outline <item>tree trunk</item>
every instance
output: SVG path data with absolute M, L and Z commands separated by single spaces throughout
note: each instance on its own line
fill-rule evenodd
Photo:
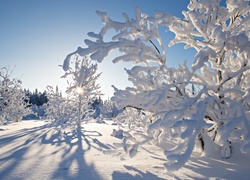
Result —
M 78 111 L 78 115 L 77 128 L 80 129 L 81 127 L 82 111 L 81 109 L 82 107 L 82 103 L 80 95 L 79 96 L 79 104 Z

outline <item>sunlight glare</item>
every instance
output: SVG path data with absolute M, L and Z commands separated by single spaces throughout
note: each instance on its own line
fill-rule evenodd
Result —
M 81 87 L 77 87 L 75 91 L 76 91 L 77 94 L 82 94 L 83 93 L 83 89 Z

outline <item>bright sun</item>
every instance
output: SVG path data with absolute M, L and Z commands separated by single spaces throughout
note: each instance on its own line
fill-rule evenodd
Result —
M 83 90 L 81 87 L 77 87 L 76 89 L 76 93 L 79 94 L 80 94 L 84 91 Z

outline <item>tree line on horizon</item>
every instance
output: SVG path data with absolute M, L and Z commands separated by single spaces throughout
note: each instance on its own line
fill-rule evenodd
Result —
M 11 77 L 12 71 L 6 67 L 2 67 L 0 70 L 0 125 L 11 122 L 18 122 L 23 119 L 36 119 L 52 117 L 56 117 L 60 110 L 59 105 L 51 114 L 50 110 L 54 108 L 53 106 L 56 100 L 57 103 L 64 102 L 62 105 L 68 106 L 70 110 L 74 111 L 74 107 L 72 110 L 70 106 L 76 106 L 69 101 L 73 97 L 63 97 L 61 92 L 56 85 L 55 90 L 51 95 L 49 88 L 41 92 L 36 88 L 33 92 L 28 89 L 22 88 L 22 84 L 21 80 Z M 87 105 L 87 109 L 89 109 L 93 112 L 91 116 L 93 118 L 97 118 L 105 114 L 105 116 L 111 116 L 115 113 L 108 112 L 114 110 L 114 105 L 111 106 L 112 103 L 102 100 L 101 96 L 95 96 L 86 100 Z
M 23 92 L 24 90 L 25 96 L 29 99 L 25 99 L 25 100 L 29 107 L 30 106 L 34 105 L 41 106 L 45 104 L 48 103 L 49 100 L 47 94 L 46 90 L 42 92 L 37 90 L 36 88 L 34 92 L 33 90 L 33 92 L 28 89 L 24 89 Z

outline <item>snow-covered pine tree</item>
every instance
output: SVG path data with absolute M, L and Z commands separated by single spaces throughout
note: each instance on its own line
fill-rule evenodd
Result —
M 89 102 L 91 105 L 91 109 L 93 109 L 95 111 L 93 115 L 93 118 L 100 118 L 102 116 L 101 113 L 103 105 L 103 102 L 100 96 L 99 95 L 99 99 L 98 97 L 94 97 L 94 99 L 93 99 Z
M 128 106 L 153 112 L 156 118 L 138 138 L 138 133 L 134 134 L 127 133 L 123 143 L 118 146 L 126 150 L 131 157 L 135 155 L 139 146 L 145 143 L 150 142 L 161 147 L 167 159 L 165 166 L 168 170 L 178 170 L 187 162 L 194 149 L 197 138 L 201 141 L 206 149 L 208 136 L 213 145 L 217 146 L 223 158 L 229 158 L 231 154 L 231 143 L 241 142 L 241 150 L 244 154 L 250 150 L 250 69 L 250 63 L 249 59 L 250 53 L 250 8 L 249 1 L 239 0 L 227 0 L 224 7 L 220 0 L 209 0 L 205 1 L 191 0 L 187 11 L 183 11 L 184 18 L 179 18 L 163 12 L 158 12 L 152 17 L 136 8 L 136 19 L 131 19 L 124 13 L 125 22 L 117 22 L 110 19 L 107 13 L 97 11 L 103 22 L 104 26 L 99 33 L 91 32 L 87 34 L 93 39 L 84 40 L 87 48 L 78 48 L 76 52 L 68 55 L 65 62 L 75 53 L 82 56 L 89 55 L 91 59 L 101 62 L 111 50 L 118 49 L 122 54 L 117 57 L 112 62 L 127 61 L 133 62 L 134 66 L 131 70 L 126 70 L 133 87 L 129 87 L 124 90 L 115 89 L 115 96 L 113 100 L 122 107 Z M 174 33 L 175 37 L 168 45 L 172 46 L 179 43 L 184 43 L 186 48 L 193 48 L 197 51 L 191 68 L 188 67 L 187 62 L 175 68 L 168 67 L 168 62 L 166 58 L 166 49 L 160 34 L 159 27 L 163 28 Z M 114 34 L 111 41 L 105 38 L 110 29 Z M 197 86 L 200 90 L 194 93 L 190 86 Z M 169 141 L 172 146 L 166 145 Z
M 21 86 L 22 82 L 20 80 L 13 78 L 12 80 L 11 77 L 12 71 L 9 70 L 9 68 L 4 67 L 0 69 L 0 125 L 3 124 L 7 122 L 18 122 L 22 120 L 22 117 L 27 115 L 31 112 L 29 108 L 26 106 L 28 106 L 28 102 L 27 98 L 24 93 Z
M 65 60 L 62 67 L 65 72 L 65 75 L 61 78 L 66 78 L 68 82 L 69 87 L 68 85 L 67 91 L 66 91 L 70 98 L 70 100 L 76 103 L 78 118 L 74 119 L 76 120 L 77 127 L 80 128 L 81 126 L 81 122 L 84 121 L 86 122 L 94 112 L 91 108 L 91 103 L 89 103 L 93 98 L 102 95 L 100 90 L 100 86 L 101 85 L 97 84 L 97 79 L 100 77 L 101 73 L 98 74 L 97 71 L 98 65 L 95 63 L 89 58 L 85 56 L 84 57 L 80 57 L 80 56 L 76 54 Z

